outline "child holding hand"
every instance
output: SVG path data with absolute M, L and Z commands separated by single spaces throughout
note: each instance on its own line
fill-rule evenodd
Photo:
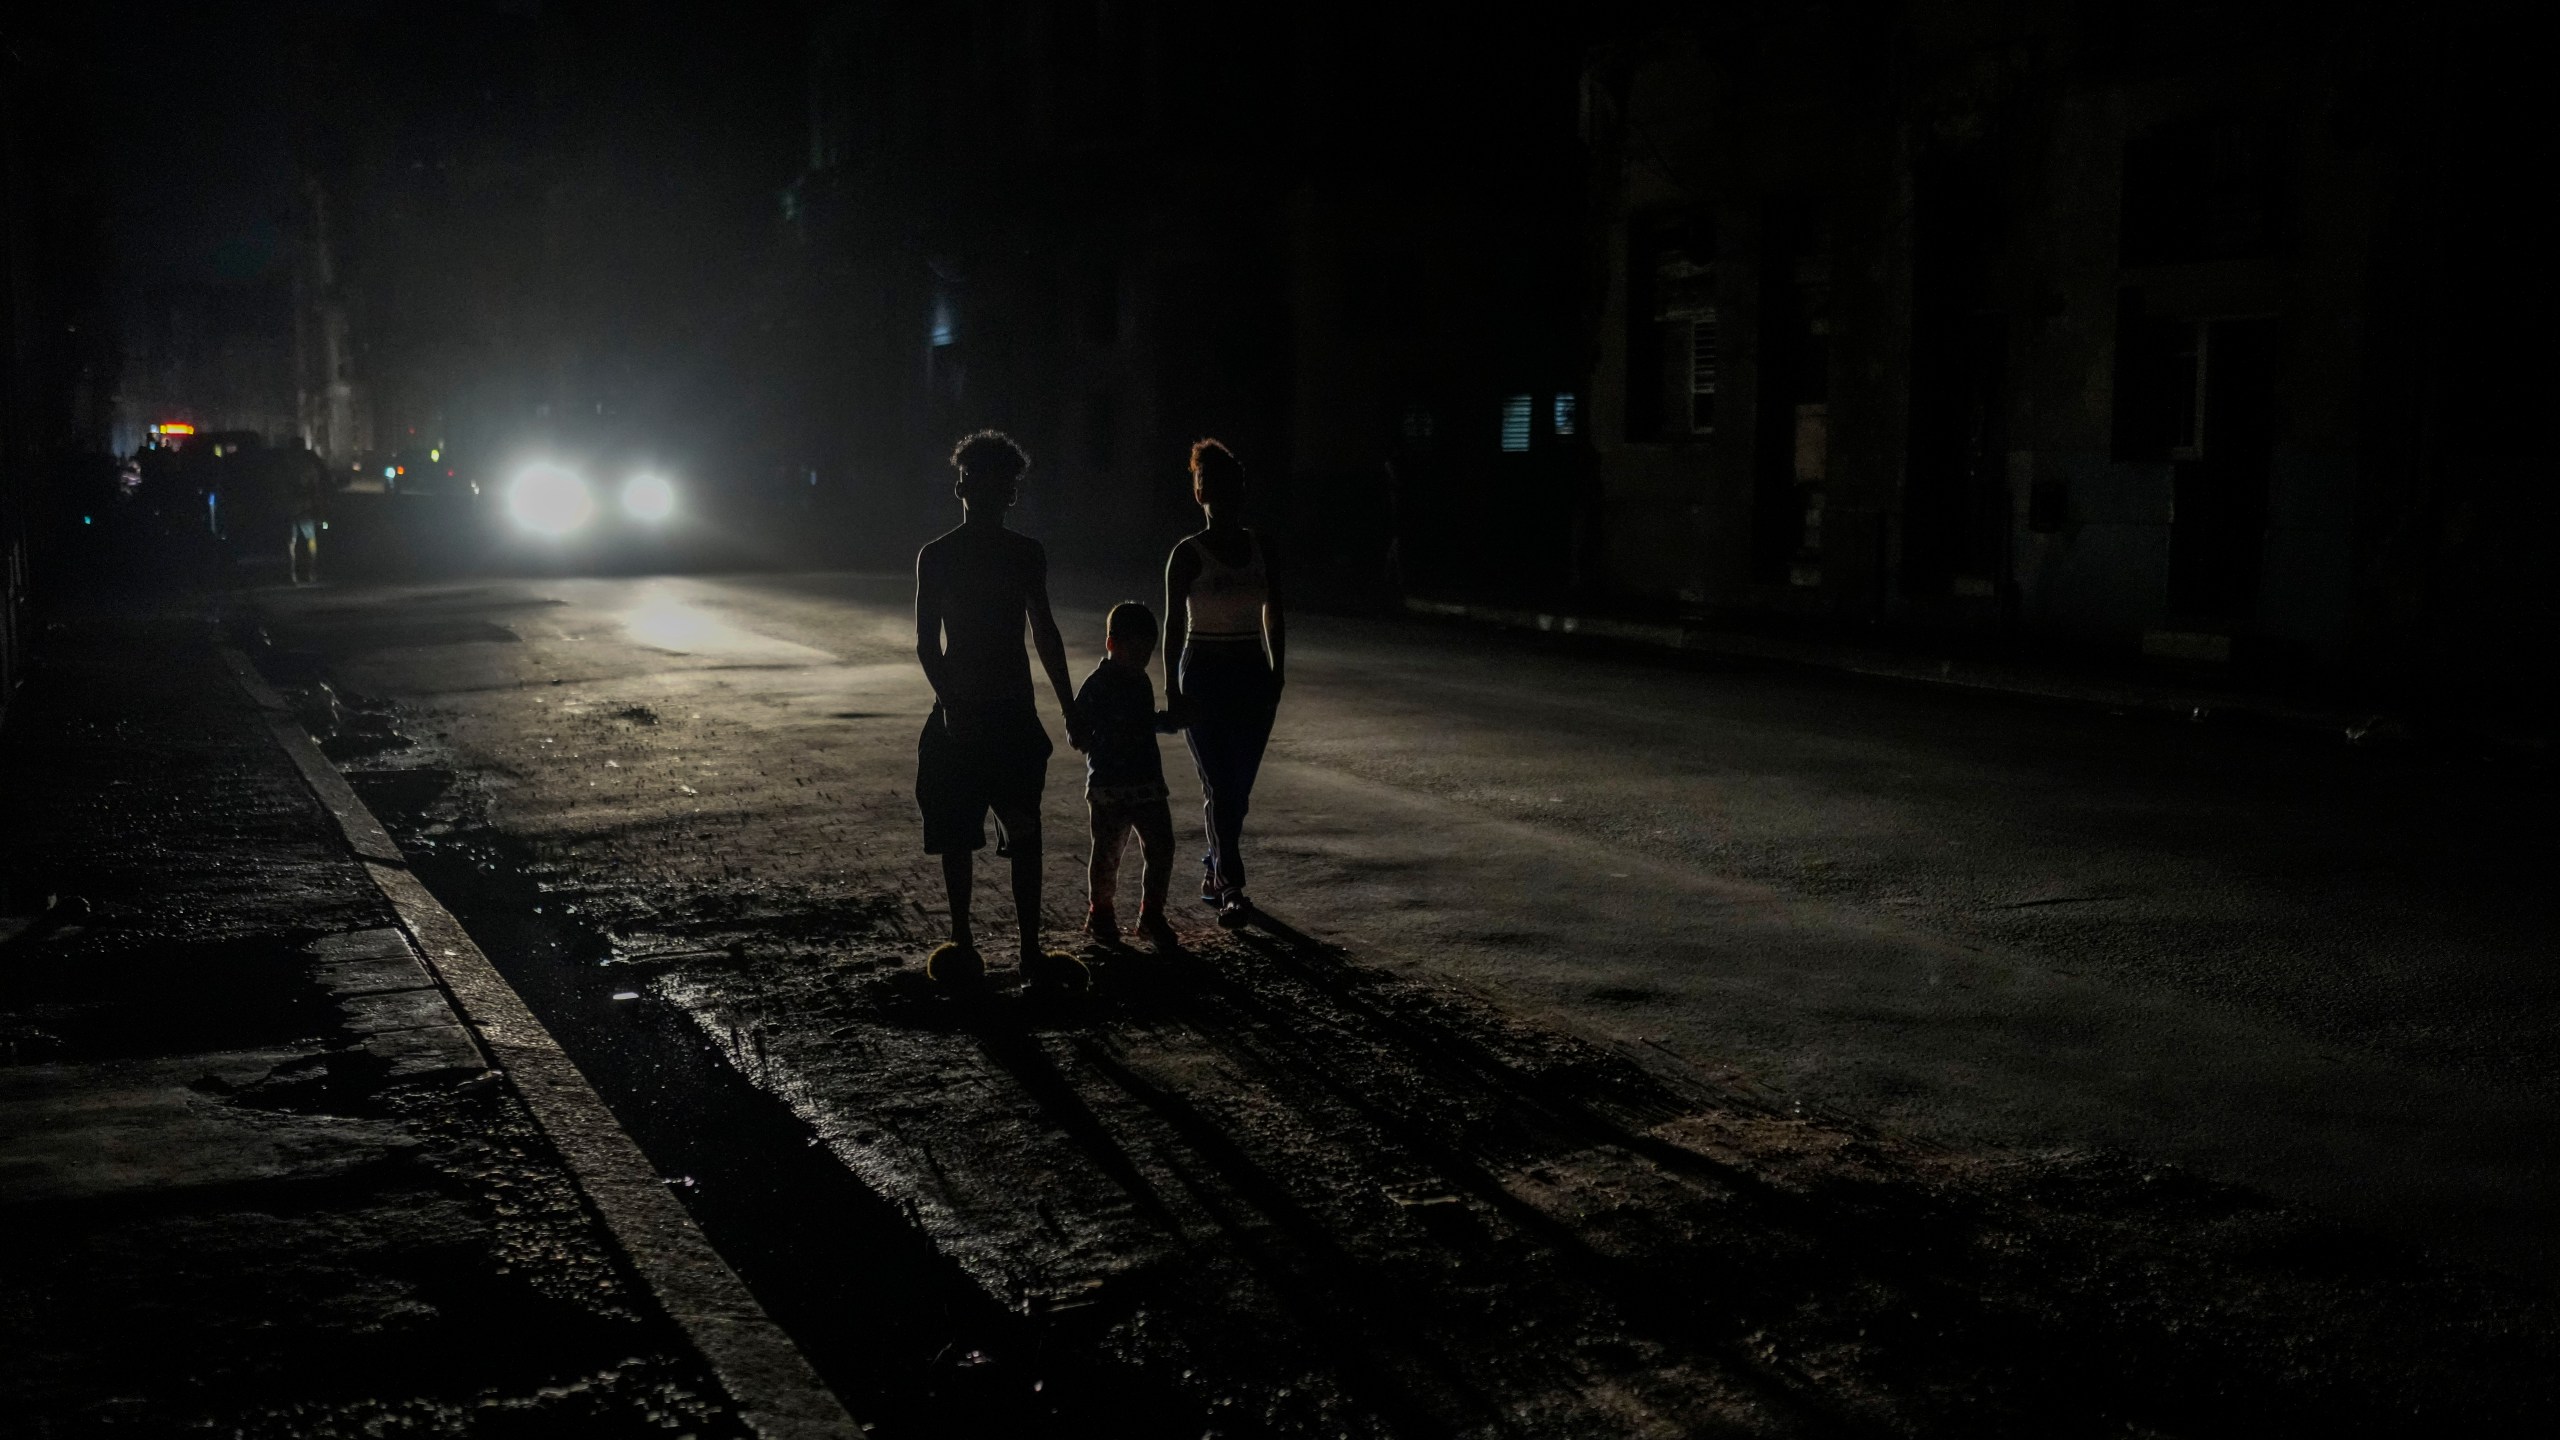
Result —
M 1136 929 L 1162 950 L 1177 948 L 1179 942 L 1165 914 L 1173 845 L 1172 821 L 1156 736 L 1178 728 L 1167 713 L 1158 711 L 1148 667 L 1160 638 L 1157 619 L 1145 605 L 1131 600 L 1113 607 L 1106 619 L 1105 656 L 1077 691 L 1077 710 L 1087 730 L 1088 784 L 1092 848 L 1088 866 L 1089 896 L 1087 935 L 1106 944 L 1120 943 L 1115 899 L 1121 854 L 1132 829 L 1138 834 L 1144 859 L 1142 900 Z

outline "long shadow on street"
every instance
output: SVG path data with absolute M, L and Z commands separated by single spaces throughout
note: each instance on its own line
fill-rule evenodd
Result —
M 1666 1433 L 1937 1434 L 2400 1432 L 2421 1424 L 2507 1425 L 2550 1411 L 2560 1329 L 2546 1300 L 2170 1169 L 2104 1153 L 1948 1155 L 1511 1019 L 1471 996 L 1394 977 L 1276 921 L 1169 956 L 1096 949 L 1093 994 L 942 993 L 921 976 L 900 901 L 760 892 L 641 893 L 475 824 L 468 796 L 426 796 L 385 776 L 366 784 L 432 884 L 482 938 L 761 1297 L 864 1418 L 890 1434 L 973 1434 L 994 1423 L 1036 1433 L 1358 1435 Z M 646 964 L 626 952 L 640 933 L 666 942 Z

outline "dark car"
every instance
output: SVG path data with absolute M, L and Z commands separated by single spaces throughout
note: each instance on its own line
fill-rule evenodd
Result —
M 506 549 L 580 564 L 660 558 L 699 523 L 700 490 L 686 481 L 682 470 L 652 448 L 629 443 L 600 442 L 583 445 L 532 445 L 490 485 Z
M 298 525 L 317 525 L 329 476 L 318 457 L 298 443 L 272 446 L 254 432 L 216 432 L 197 435 L 182 453 L 172 477 L 178 490 L 201 497 L 208 526 L 234 560 L 256 563 L 286 562 Z
M 393 494 L 467 499 L 482 494 L 480 476 L 460 454 L 439 446 L 398 451 L 385 458 L 380 468 L 385 491 Z

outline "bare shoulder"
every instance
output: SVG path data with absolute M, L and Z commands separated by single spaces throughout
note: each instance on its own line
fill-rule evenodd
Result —
M 959 532 L 952 529 L 925 543 L 917 553 L 917 567 L 920 573 L 929 568 L 937 569 L 945 562 Z

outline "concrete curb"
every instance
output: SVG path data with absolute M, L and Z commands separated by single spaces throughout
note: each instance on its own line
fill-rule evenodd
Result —
M 266 714 L 270 729 L 341 830 L 356 854 L 366 860 L 396 866 L 406 865 L 396 845 L 354 793 L 342 775 L 318 747 L 289 705 L 256 671 L 244 653 L 224 646 L 219 652 L 236 679 Z
M 719 1256 L 583 1075 L 455 918 L 411 873 L 387 833 L 244 654 L 222 646 L 221 657 L 329 813 L 419 949 L 466 1032 L 523 1100 L 659 1303 L 708 1361 L 756 1433 L 771 1440 L 818 1440 L 864 1434 L 793 1343 Z
M 2150 711 L 2197 718 L 2216 712 L 2245 713 L 2293 726 L 2345 736 L 2368 717 L 2362 714 L 2203 688 L 2083 679 L 2044 672 L 2028 666 L 1946 659 L 1931 661 L 1904 655 L 1774 637 L 1743 635 L 1674 622 L 1651 622 L 1539 612 L 1514 608 L 1406 597 L 1403 608 L 1416 615 L 1691 652 L 1770 661 L 1940 687 L 2116 709 Z

